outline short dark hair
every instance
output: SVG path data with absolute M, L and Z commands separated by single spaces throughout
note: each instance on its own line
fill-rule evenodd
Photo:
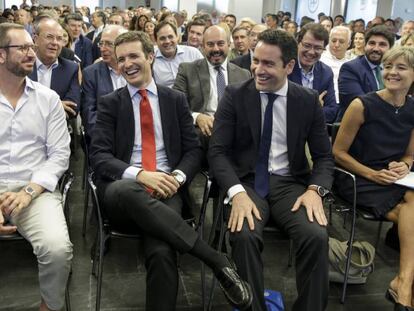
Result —
M 79 13 L 74 13 L 66 15 L 65 19 L 65 23 L 67 23 L 71 20 L 79 21 L 83 23 L 83 18 L 81 14 Z
M 316 23 L 309 23 L 301 27 L 301 28 L 297 36 L 297 40 L 299 44 L 303 39 L 303 38 L 308 31 L 315 37 L 315 39 L 324 41 L 324 46 L 326 46 L 329 42 L 329 34 L 327 30 L 320 24 Z
M 105 13 L 104 12 L 99 10 L 100 11 L 96 11 L 92 14 L 95 15 L 100 18 L 101 18 L 102 21 L 105 25 L 106 23 L 106 18 L 107 18 Z
M 173 30 L 176 36 L 177 35 L 178 35 L 176 26 L 173 24 L 167 21 L 163 21 L 159 23 L 155 26 L 154 32 L 154 36 L 156 40 L 158 36 L 158 33 L 163 27 L 170 26 Z
M 147 33 L 140 31 L 129 31 L 127 32 L 122 34 L 118 36 L 115 40 L 114 45 L 115 53 L 116 55 L 116 48 L 120 45 L 124 43 L 135 42 L 141 42 L 143 52 L 147 58 L 149 54 L 154 54 L 154 46 L 150 38 Z
M 389 43 L 390 48 L 394 45 L 395 39 L 395 38 L 394 34 L 390 31 L 389 31 L 387 27 L 383 25 L 379 25 L 372 27 L 365 35 L 365 43 L 367 43 L 372 36 L 382 36 L 386 38 Z
M 225 20 L 227 17 L 230 17 L 234 19 L 236 23 L 237 19 L 236 16 L 232 14 L 226 14 L 224 17 Z
M 261 41 L 266 44 L 278 46 L 282 53 L 282 60 L 285 67 L 292 59 L 297 59 L 298 50 L 297 43 L 293 36 L 287 33 L 286 31 L 277 29 L 267 29 L 258 35 L 258 42 Z
M 276 21 L 276 23 L 279 23 L 279 19 L 278 15 L 270 13 L 266 14 L 266 17 L 269 17 L 273 19 L 273 21 Z
M 359 18 L 355 20 L 354 23 L 354 24 L 358 22 L 362 22 L 364 25 L 365 27 L 365 20 L 361 18 Z
M 206 23 L 203 19 L 199 18 L 197 18 L 189 22 L 188 23 L 186 28 L 187 30 L 187 32 L 189 32 L 192 26 L 204 26 L 206 29 L 207 25 Z

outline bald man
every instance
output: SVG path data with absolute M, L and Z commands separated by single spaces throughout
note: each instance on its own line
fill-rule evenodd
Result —
M 81 112 L 82 118 L 86 131 L 87 142 L 89 142 L 96 122 L 97 101 L 100 97 L 126 85 L 126 81 L 119 72 L 116 58 L 114 50 L 114 40 L 121 34 L 128 31 L 121 25 L 108 25 L 102 30 L 101 37 L 99 44 L 102 60 L 88 67 L 83 71 L 82 92 L 82 105 Z

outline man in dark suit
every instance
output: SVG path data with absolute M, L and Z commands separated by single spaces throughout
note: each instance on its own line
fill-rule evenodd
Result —
M 230 45 L 230 38 L 222 28 L 218 26 L 211 26 L 204 32 L 203 43 L 205 58 L 193 62 L 180 64 L 173 88 L 183 92 L 186 96 L 193 116 L 194 122 L 199 130 L 203 147 L 207 153 L 208 145 L 208 139 L 211 135 L 214 118 L 218 103 L 224 92 L 224 86 L 244 81 L 250 78 L 250 72 L 228 62 L 227 57 Z
M 117 89 L 126 86 L 126 81 L 119 71 L 115 53 L 114 52 L 114 43 L 117 36 L 127 31 L 123 26 L 115 25 L 107 25 L 101 33 L 102 37 L 99 45 L 102 53 L 102 61 L 96 63 L 84 69 L 82 83 L 81 114 L 84 126 L 86 130 L 86 136 L 88 144 L 89 144 L 96 121 L 97 103 L 102 96 L 110 93 Z
M 81 62 L 81 69 L 85 68 L 93 63 L 92 48 L 92 41 L 88 38 L 83 36 L 81 32 L 82 30 L 83 20 L 82 16 L 78 13 L 74 13 L 66 16 L 65 18 L 65 22 L 68 26 L 71 32 L 73 40 L 72 50 L 74 50 L 75 54 L 80 58 Z
M 318 91 L 320 103 L 322 105 L 325 117 L 327 123 L 334 123 L 338 108 L 336 102 L 332 69 L 320 61 L 321 55 L 329 41 L 329 34 L 322 25 L 314 23 L 309 23 L 302 27 L 297 36 L 298 46 L 298 57 L 293 70 L 289 76 L 289 80 L 304 86 Z
M 101 98 L 98 107 L 98 115 L 91 150 L 92 163 L 96 172 L 99 195 L 112 225 L 124 228 L 131 227 L 141 232 L 143 237 L 145 264 L 147 271 L 147 291 L 146 310 L 175 310 L 178 285 L 177 256 L 176 251 L 190 253 L 206 263 L 214 272 L 231 304 L 240 309 L 244 309 L 251 304 L 251 292 L 247 283 L 241 280 L 225 256 L 211 249 L 181 217 L 183 202 L 183 191 L 199 169 L 202 150 L 195 132 L 190 112 L 184 94 L 156 84 L 152 77 L 151 64 L 154 58 L 154 48 L 148 35 L 142 32 L 126 32 L 115 39 L 115 51 L 120 72 L 128 82 L 127 86 Z
M 297 44 L 293 37 L 283 30 L 267 30 L 259 35 L 259 41 L 255 49 L 252 66 L 253 79 L 234 86 L 228 86 L 215 115 L 215 119 L 208 157 L 213 176 L 231 204 L 228 222 L 233 258 L 243 279 L 247 280 L 253 289 L 253 302 L 251 310 L 258 311 L 265 311 L 263 268 L 261 253 L 263 249 L 263 229 L 270 216 L 279 227 L 293 239 L 296 251 L 296 280 L 298 297 L 293 306 L 293 311 L 315 311 L 324 310 L 327 304 L 328 292 L 328 237 L 326 229 L 327 221 L 323 210 L 322 199 L 332 185 L 334 164 L 322 110 L 316 92 L 288 81 L 287 77 L 293 69 L 297 53 Z M 305 153 L 305 143 L 308 143 L 313 162 L 313 170 L 310 169 Z
M 383 83 L 381 75 L 382 68 L 380 66 L 383 54 L 392 47 L 394 43 L 394 35 L 388 30 L 386 26 L 377 26 L 370 29 L 365 36 L 365 55 L 359 57 L 346 63 L 341 67 L 339 75 L 338 84 L 340 104 L 340 109 L 338 117 L 340 120 L 350 103 L 358 96 L 374 91 L 376 91 L 383 88 Z
M 246 54 L 241 56 L 237 57 L 231 61 L 233 63 L 240 67 L 250 71 L 251 65 L 252 56 L 256 45 L 257 43 L 257 38 L 260 33 L 267 29 L 267 26 L 263 24 L 256 24 L 251 30 L 249 34 L 249 44 L 250 48 L 249 53 Z
M 63 30 L 57 21 L 46 17 L 35 24 L 35 32 L 34 41 L 36 45 L 36 62 L 33 71 L 29 76 L 32 80 L 37 81 L 58 93 L 68 118 L 76 117 L 80 102 L 80 89 L 78 75 L 78 65 L 74 62 L 58 57 L 61 51 L 63 38 L 62 34 Z
M 93 61 L 94 61 L 100 57 L 101 57 L 100 50 L 99 46 L 98 46 L 101 39 L 102 32 L 106 24 L 106 16 L 104 12 L 102 11 L 97 11 L 92 14 L 92 22 L 93 30 L 86 34 L 86 37 L 90 39 L 92 43 L 92 53 Z

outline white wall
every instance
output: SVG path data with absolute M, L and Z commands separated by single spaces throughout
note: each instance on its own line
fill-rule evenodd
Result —
M 261 22 L 263 7 L 263 0 L 256 0 L 252 1 L 244 0 L 243 1 L 237 0 L 229 0 L 229 5 L 228 12 L 230 12 L 236 16 L 237 20 L 239 20 L 244 17 L 249 17 L 256 21 L 257 23 Z
M 414 20 L 414 1 L 412 0 L 394 0 L 393 3 L 392 7 L 391 16 L 393 18 L 401 17 L 404 21 L 409 20 Z
M 187 12 L 188 19 L 191 19 L 192 16 L 197 13 L 197 2 L 193 0 L 180 0 L 179 3 L 179 10 L 186 10 Z

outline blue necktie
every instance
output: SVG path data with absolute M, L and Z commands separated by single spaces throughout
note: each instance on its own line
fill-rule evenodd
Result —
M 273 104 L 276 99 L 278 95 L 271 93 L 265 93 L 268 97 L 268 103 L 266 107 L 264 117 L 262 134 L 260 142 L 258 160 L 257 158 L 255 177 L 255 183 L 254 188 L 256 192 L 261 198 L 265 198 L 269 192 L 269 174 L 268 169 L 269 153 L 271 144 L 272 134 L 273 108 Z
M 223 96 L 226 85 L 224 75 L 221 66 L 217 66 L 213 68 L 218 71 L 217 72 L 217 77 L 216 81 L 217 89 L 218 100 L 219 102 L 222 96 Z

